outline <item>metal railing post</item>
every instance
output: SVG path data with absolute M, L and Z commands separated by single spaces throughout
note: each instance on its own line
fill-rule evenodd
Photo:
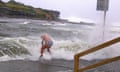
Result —
M 86 70 L 100 66 L 114 61 L 120 60 L 120 56 L 115 57 L 110 59 L 107 59 L 92 65 L 87 66 L 83 68 L 79 69 L 79 58 L 82 56 L 86 55 L 90 53 L 92 53 L 96 51 L 100 50 L 104 48 L 114 44 L 118 42 L 120 42 L 120 37 L 119 37 L 117 38 L 116 38 L 106 42 L 94 47 L 82 52 L 75 55 L 74 58 L 74 72 L 82 72 Z

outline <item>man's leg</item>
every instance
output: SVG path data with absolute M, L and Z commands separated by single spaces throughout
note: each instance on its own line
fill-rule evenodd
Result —
M 45 46 L 42 46 L 40 53 L 41 53 L 40 57 L 42 57 L 44 52 Z
M 50 47 L 48 47 L 47 50 L 51 55 Z

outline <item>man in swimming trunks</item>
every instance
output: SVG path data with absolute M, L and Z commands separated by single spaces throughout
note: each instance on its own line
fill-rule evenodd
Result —
M 41 41 L 42 47 L 40 53 L 41 53 L 40 57 L 42 57 L 44 52 L 44 49 L 48 49 L 47 50 L 51 55 L 51 53 L 50 49 L 53 44 L 53 42 L 50 36 L 46 34 L 42 34 L 41 36 L 42 42 Z

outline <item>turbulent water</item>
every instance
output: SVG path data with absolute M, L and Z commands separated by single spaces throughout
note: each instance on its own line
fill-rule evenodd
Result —
M 44 56 L 45 59 L 53 59 L 51 58 L 60 59 L 73 60 L 73 58 L 74 54 L 80 52 L 89 48 L 97 41 L 99 41 L 98 36 L 97 38 L 97 33 L 99 33 L 99 31 L 97 32 L 98 25 L 96 24 L 89 25 L 85 24 L 75 24 L 65 23 L 50 21 L 33 20 L 27 19 L 13 19 L 3 18 L 5 19 L 0 19 L 0 60 L 3 61 L 10 60 L 23 59 L 38 60 L 40 55 L 41 40 L 40 35 L 43 33 L 47 33 L 53 37 L 54 43 L 53 47 L 51 49 L 52 53 L 51 55 L 45 51 Z M 115 35 L 118 36 L 120 32 L 120 30 L 119 26 L 115 27 L 114 25 L 114 28 L 111 28 L 110 33 L 111 33 L 110 37 L 114 37 L 113 34 L 117 34 Z M 84 57 L 82 58 L 86 59 L 91 59 L 93 55 L 90 56 Z M 103 58 L 106 57 L 103 51 Z M 99 55 L 99 53 L 98 56 L 94 57 L 97 58 Z M 101 36 L 100 38 L 102 38 Z M 95 54 L 96 56 L 96 53 Z M 100 55 L 101 56 L 101 53 Z

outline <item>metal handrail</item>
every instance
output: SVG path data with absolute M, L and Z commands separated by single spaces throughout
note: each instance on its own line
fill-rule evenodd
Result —
M 114 61 L 120 60 L 120 56 L 115 57 L 113 58 L 107 59 L 102 61 L 89 66 L 87 66 L 83 68 L 79 69 L 79 58 L 90 53 L 92 53 L 96 51 L 100 50 L 104 48 L 114 44 L 120 42 L 120 37 L 118 37 L 116 38 L 106 42 L 94 47 L 80 53 L 76 54 L 75 53 L 74 60 L 74 72 L 82 72 L 86 70 L 100 66 L 105 64 L 110 63 Z

